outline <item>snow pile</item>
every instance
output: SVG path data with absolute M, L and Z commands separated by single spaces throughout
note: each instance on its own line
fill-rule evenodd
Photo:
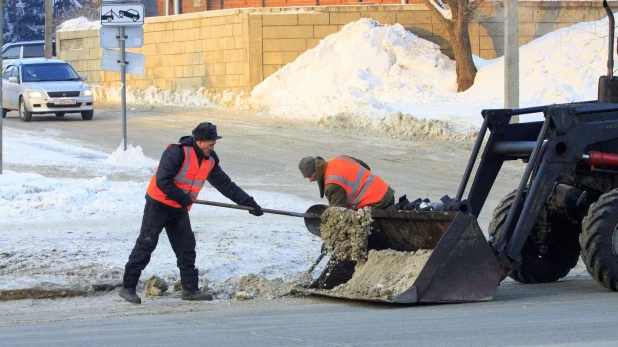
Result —
M 295 60 L 267 78 L 252 91 L 250 102 L 255 108 L 262 109 L 279 116 L 314 119 L 327 125 L 333 123 L 338 126 L 357 125 L 398 132 L 419 123 L 411 118 L 432 120 L 423 126 L 437 128 L 450 124 L 479 126 L 481 122 L 480 111 L 485 108 L 503 108 L 504 59 L 485 60 L 474 57 L 479 70 L 473 87 L 464 93 L 456 93 L 455 63 L 440 52 L 438 46 L 414 35 L 398 24 L 383 26 L 371 19 L 362 19 L 342 27 L 341 31 L 324 38 L 318 46 L 307 51 Z M 521 107 L 566 102 L 596 99 L 598 77 L 606 73 L 608 22 L 603 20 L 579 24 L 558 30 L 521 47 L 520 52 L 520 73 Z
M 71 142 L 61 142 L 53 139 L 23 134 L 7 129 L 4 133 L 4 163 L 19 167 L 33 167 L 38 172 L 49 170 L 57 174 L 61 171 L 74 173 L 73 177 L 91 174 L 108 176 L 120 173 L 125 174 L 129 172 L 133 175 L 140 177 L 149 177 L 154 171 L 158 162 L 143 155 L 141 147 L 134 147 L 129 143 L 126 153 L 123 149 L 122 143 L 114 153 L 110 154 L 99 151 L 84 148 Z
M 608 19 L 606 18 L 598 21 L 579 23 L 572 26 L 554 31 L 525 45 L 520 48 L 520 98 L 522 107 L 555 103 L 591 100 L 596 100 L 599 76 L 607 74 Z M 463 94 L 465 99 L 472 101 L 477 98 L 496 104 L 502 103 L 504 90 L 504 58 L 491 61 L 486 61 L 477 74 L 474 86 Z
M 126 151 L 125 152 L 123 143 L 121 143 L 117 150 L 111 154 L 108 158 L 103 162 L 112 166 L 128 168 L 139 168 L 150 167 L 155 168 L 158 164 L 158 162 L 145 156 L 141 147 L 139 146 L 135 147 L 131 144 L 127 145 Z
M 222 92 L 215 92 L 206 88 L 199 88 L 195 89 L 191 88 L 179 90 L 169 90 L 161 89 L 155 86 L 144 89 L 128 86 L 127 89 L 126 100 L 128 104 L 147 105 L 158 105 L 188 107 L 216 108 L 220 105 L 234 104 L 239 95 L 228 91 Z M 91 86 L 95 100 L 100 101 L 110 101 L 119 103 L 121 100 L 120 87 Z
M 69 31 L 89 30 L 94 29 L 100 29 L 101 26 L 100 21 L 91 21 L 85 17 L 80 17 L 71 19 L 64 22 L 59 25 L 56 31 L 58 32 Z
M 251 95 L 255 107 L 266 107 L 272 112 L 285 115 L 310 117 L 333 116 L 340 114 L 353 114 L 378 123 L 385 115 L 407 110 L 401 108 L 403 102 L 427 101 L 436 99 L 441 95 L 455 92 L 455 63 L 442 54 L 438 45 L 417 37 L 398 24 L 383 26 L 374 20 L 365 18 L 344 26 L 340 32 L 328 36 L 316 47 L 306 52 L 255 87 Z
M 0 177 L 0 220 L 20 218 L 31 222 L 37 220 L 50 221 L 54 220 L 98 218 L 103 215 L 125 215 L 138 214 L 143 206 L 143 199 L 146 188 L 146 182 L 109 182 L 106 177 L 90 179 L 59 179 L 49 178 L 33 173 L 18 173 L 6 170 Z

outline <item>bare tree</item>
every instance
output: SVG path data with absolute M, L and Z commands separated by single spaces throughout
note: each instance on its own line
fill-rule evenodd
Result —
M 451 44 L 456 63 L 457 87 L 457 91 L 460 92 L 467 90 L 473 85 L 477 71 L 472 58 L 472 51 L 470 41 L 468 25 L 477 7 L 485 0 L 423 0 L 432 13 L 437 16 L 449 35 L 449 40 Z

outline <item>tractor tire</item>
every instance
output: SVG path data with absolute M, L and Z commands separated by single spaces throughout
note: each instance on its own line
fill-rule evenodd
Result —
M 553 256 L 549 257 L 545 257 L 541 255 L 535 242 L 534 227 L 531 231 L 521 252 L 519 261 L 514 269 L 509 275 L 509 277 L 521 283 L 546 283 L 555 282 L 567 275 L 571 269 L 575 267 L 578 261 L 580 249 L 577 237 L 580 231 L 580 225 L 574 225 L 570 222 L 559 218 L 551 223 L 551 228 L 560 228 L 559 234 L 564 236 L 559 245 L 559 250 L 555 252 Z M 495 234 L 503 227 L 515 197 L 516 191 L 513 191 L 504 197 L 495 209 L 489 227 L 489 232 L 490 236 Z
M 55 112 L 55 116 L 59 118 L 63 117 L 65 116 L 65 112 Z
M 588 271 L 593 278 L 603 286 L 613 291 L 618 291 L 618 189 L 615 189 L 605 194 L 601 195 L 597 202 L 591 205 L 588 214 L 583 220 L 583 229 L 580 238 L 580 243 L 582 250 L 581 257 L 586 266 Z

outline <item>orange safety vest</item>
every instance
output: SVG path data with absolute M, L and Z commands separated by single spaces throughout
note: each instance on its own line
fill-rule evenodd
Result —
M 382 199 L 388 190 L 388 186 L 381 178 L 370 171 L 348 156 L 338 156 L 328 161 L 325 173 L 325 184 L 336 184 L 345 189 L 347 196 L 347 207 L 354 210 L 357 210 L 366 206 L 377 203 Z
M 173 181 L 184 193 L 189 195 L 192 200 L 196 200 L 208 176 L 215 164 L 214 158 L 211 155 L 206 163 L 205 159 L 200 167 L 195 150 L 192 146 L 182 146 L 185 153 L 184 161 Z M 177 208 L 181 208 L 180 204 L 173 200 L 169 200 L 165 199 L 166 195 L 156 186 L 156 171 L 151 178 L 149 185 L 147 189 L 147 194 L 152 198 L 162 203 Z M 170 144 L 168 148 L 174 145 Z

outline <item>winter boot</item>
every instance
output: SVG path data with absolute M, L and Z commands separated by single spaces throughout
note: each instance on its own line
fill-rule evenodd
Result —
M 134 304 L 141 304 L 141 298 L 137 295 L 136 290 L 136 288 L 126 288 L 122 287 L 119 293 L 119 296 L 130 302 Z
M 195 290 L 188 290 L 184 289 L 181 294 L 181 299 L 184 300 L 200 300 L 209 301 L 213 300 L 213 296 L 208 293 L 203 292 L 199 289 Z
M 189 270 L 181 270 L 181 281 L 183 289 L 181 296 L 181 300 L 204 300 L 209 301 L 213 299 L 212 295 L 202 292 L 198 287 L 198 269 L 191 269 Z

